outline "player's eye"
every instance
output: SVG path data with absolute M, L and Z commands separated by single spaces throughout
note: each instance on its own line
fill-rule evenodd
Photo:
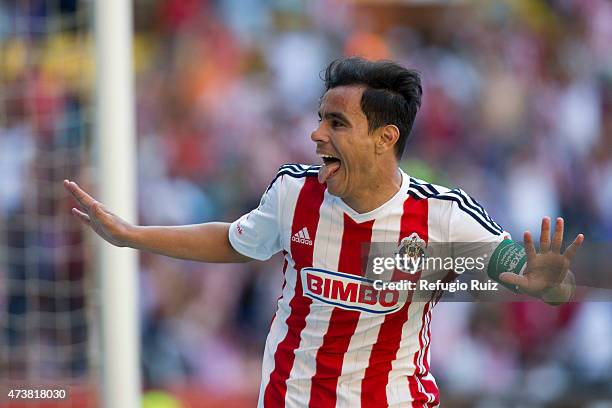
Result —
M 342 127 L 343 125 L 343 123 L 339 121 L 334 119 L 334 120 L 331 121 L 331 123 L 332 127 L 336 128 L 338 127 Z

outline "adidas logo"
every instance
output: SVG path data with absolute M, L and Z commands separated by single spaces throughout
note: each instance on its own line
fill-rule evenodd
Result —
M 311 241 L 308 231 L 306 227 L 305 227 L 299 231 L 292 236 L 291 240 L 295 242 L 311 246 L 313 245 L 312 239 Z

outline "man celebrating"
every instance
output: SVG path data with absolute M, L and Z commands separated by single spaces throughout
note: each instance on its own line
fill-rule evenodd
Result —
M 563 219 L 557 218 L 552 241 L 550 218 L 542 219 L 540 250 L 537 254 L 529 231 L 524 234 L 525 250 L 515 244 L 474 199 L 459 189 L 449 189 L 414 179 L 397 167 L 420 104 L 422 91 L 419 75 L 392 62 L 370 62 L 355 57 L 332 62 L 325 71 L 325 91 L 319 109 L 320 124 L 311 135 L 323 164 L 319 166 L 294 164 L 282 166 L 261 199 L 260 206 L 231 224 L 215 223 L 173 227 L 146 227 L 130 225 L 97 202 L 73 182 L 63 182 L 81 206 L 72 212 L 110 244 L 144 250 L 178 258 L 208 262 L 245 262 L 253 259 L 264 260 L 281 251 L 284 255 L 284 284 L 264 350 L 259 407 L 341 407 L 436 406 L 439 402 L 437 385 L 429 370 L 430 316 L 438 298 L 434 294 L 422 302 L 400 300 L 392 293 L 373 289 L 362 262 L 362 252 L 371 243 L 381 242 L 402 245 L 454 242 L 492 244 L 486 274 L 510 288 L 556 304 L 570 300 L 574 287 L 569 262 L 585 238 L 580 234 L 562 255 L 560 251 L 563 239 Z

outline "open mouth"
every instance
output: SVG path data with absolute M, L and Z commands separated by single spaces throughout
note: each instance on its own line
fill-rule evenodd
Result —
M 336 157 L 328 155 L 321 155 L 322 160 L 325 165 L 330 165 L 334 163 L 338 163 L 339 164 L 341 163 L 340 159 L 339 159 Z
M 340 168 L 341 164 L 341 160 L 335 156 L 331 155 L 323 154 L 319 154 L 324 164 L 319 171 L 318 179 L 320 183 L 324 183 L 335 174 Z

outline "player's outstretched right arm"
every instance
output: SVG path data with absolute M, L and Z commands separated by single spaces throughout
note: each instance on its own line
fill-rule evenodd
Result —
M 252 259 L 237 252 L 229 242 L 228 233 L 231 224 L 219 222 L 180 226 L 156 226 L 146 227 L 132 225 L 111 212 L 102 204 L 95 200 L 75 183 L 65 179 L 64 186 L 79 203 L 80 209 L 73 208 L 71 212 L 106 241 L 118 247 L 129 247 L 176 258 L 207 262 L 245 262 Z

